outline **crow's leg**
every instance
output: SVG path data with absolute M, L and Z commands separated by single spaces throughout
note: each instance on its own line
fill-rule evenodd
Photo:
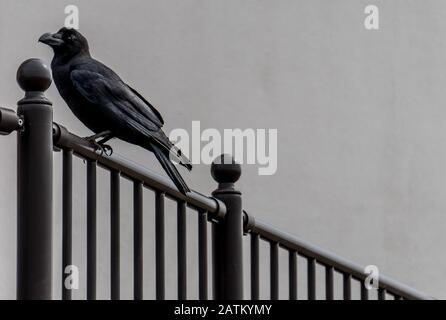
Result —
M 93 146 L 96 152 L 97 151 L 99 150 L 99 154 L 102 156 L 104 154 L 108 156 L 110 156 L 113 154 L 113 150 L 111 146 L 106 144 L 103 144 L 93 140 L 94 141 L 90 141 L 90 142 Z
M 98 141 L 99 144 L 103 144 L 113 138 L 114 138 L 111 134 L 107 136 Z
M 106 142 L 113 138 L 113 136 L 111 134 L 103 138 L 100 141 L 96 142 L 101 145 L 104 149 L 106 155 L 111 156 L 113 153 L 113 148 L 109 145 L 104 143 Z
M 97 139 L 107 137 L 111 135 L 111 131 L 109 130 L 90 136 L 83 138 L 88 141 L 96 141 Z
M 85 139 L 94 145 L 96 151 L 98 150 L 100 151 L 100 155 L 106 154 L 107 156 L 111 156 L 113 152 L 113 150 L 111 146 L 104 143 L 106 142 L 112 138 L 113 138 L 111 131 L 107 130 L 108 131 L 101 132 L 97 134 L 87 137 Z M 102 138 L 101 140 L 97 141 L 95 140 Z

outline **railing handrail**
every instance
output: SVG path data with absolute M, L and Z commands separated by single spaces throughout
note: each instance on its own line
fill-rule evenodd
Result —
M 135 180 L 140 181 L 150 188 L 163 192 L 170 197 L 177 201 L 181 200 L 186 201 L 188 205 L 200 209 L 207 211 L 209 215 L 212 219 L 223 219 L 226 212 L 226 207 L 223 202 L 213 197 L 209 197 L 193 190 L 186 196 L 179 192 L 171 180 L 149 169 L 119 155 L 120 154 L 114 153 L 110 156 L 102 156 L 96 152 L 91 144 L 86 140 L 70 132 L 62 125 L 55 123 L 53 125 L 53 143 L 55 147 L 66 149 L 71 149 L 76 154 L 84 158 L 97 161 L 98 165 L 102 166 L 108 169 L 112 169 L 120 172 L 122 176 Z
M 349 274 L 354 278 L 362 281 L 370 275 L 365 273 L 363 267 L 358 264 L 351 261 L 310 243 L 298 237 L 278 229 L 266 222 L 249 215 L 245 210 L 244 217 L 245 232 L 250 232 L 255 233 L 266 240 L 276 242 L 281 246 L 299 252 L 297 253 L 308 258 L 313 258 L 321 264 L 332 267 L 336 270 Z M 388 291 L 393 294 L 399 295 L 407 299 L 429 300 L 433 300 L 434 298 L 413 288 L 401 283 L 386 276 L 379 274 L 379 287 Z
M 207 211 L 213 219 L 219 220 L 224 218 L 226 207 L 223 202 L 213 197 L 208 197 L 196 191 L 189 193 L 187 197 L 180 193 L 169 179 L 116 153 L 106 157 L 99 155 L 88 141 L 70 132 L 60 124 L 54 123 L 53 143 L 56 147 L 72 149 L 75 154 L 88 159 L 96 161 L 105 168 L 119 171 L 124 176 L 141 181 L 147 186 L 161 191 L 177 200 L 184 200 L 190 205 Z M 333 267 L 338 271 L 350 274 L 355 278 L 362 281 L 369 276 L 360 265 L 308 242 L 298 237 L 280 230 L 266 222 L 253 217 L 245 212 L 245 231 L 257 233 L 266 240 L 278 242 L 280 246 L 297 251 L 301 255 L 314 259 L 321 264 Z M 379 280 L 379 287 L 395 294 L 411 299 L 432 300 L 432 297 L 381 274 Z
M 253 283 L 251 290 L 254 299 L 258 299 L 259 257 L 259 237 L 270 243 L 271 299 L 279 298 L 279 276 L 278 247 L 283 247 L 290 252 L 290 299 L 297 299 L 297 254 L 308 259 L 308 299 L 316 299 L 316 262 L 326 267 L 326 289 L 327 299 L 333 299 L 333 271 L 341 272 L 344 277 L 344 299 L 351 299 L 351 278 L 362 281 L 369 276 L 361 266 L 299 238 L 280 230 L 261 220 L 254 218 L 242 210 L 242 196 L 235 183 L 241 176 L 241 166 L 229 155 L 222 155 L 212 164 L 211 173 L 218 186 L 211 198 L 193 190 L 186 196 L 180 193 L 170 179 L 116 154 L 104 156 L 97 153 L 92 143 L 69 132 L 65 127 L 52 122 L 51 102 L 45 98 L 44 91 L 51 85 L 51 75 L 49 69 L 40 59 L 29 59 L 20 66 L 17 75 L 18 81 L 26 96 L 18 102 L 18 111 L 0 108 L 0 135 L 18 131 L 17 174 L 18 189 L 17 299 L 52 299 L 52 194 L 53 154 L 52 149 L 64 149 L 63 216 L 63 271 L 71 262 L 72 168 L 71 157 L 73 153 L 89 161 L 87 169 L 87 190 L 91 188 L 91 201 L 87 198 L 89 252 L 87 256 L 87 273 L 91 270 L 92 276 L 87 278 L 87 297 L 89 283 L 93 293 L 89 298 L 94 298 L 96 258 L 96 220 L 96 164 L 111 171 L 111 277 L 112 299 L 119 299 L 120 258 L 119 251 L 119 176 L 134 180 L 134 214 L 141 222 L 142 212 L 142 184 L 156 192 L 155 214 L 156 272 L 157 278 L 156 289 L 158 299 L 164 299 L 165 246 L 164 241 L 164 194 L 178 203 L 178 241 L 185 244 L 185 212 L 186 204 L 199 212 L 199 299 L 207 299 L 207 225 L 208 217 L 216 222 L 212 224 L 212 258 L 214 299 L 232 300 L 243 298 L 243 256 L 242 233 L 251 232 L 251 267 Z M 397 299 L 433 299 L 432 297 L 380 274 L 378 299 L 385 298 L 386 291 Z M 141 284 L 142 274 L 142 231 L 140 224 L 134 238 L 135 251 L 134 261 L 139 270 L 133 281 Z M 185 247 L 179 246 L 178 254 L 179 268 L 186 266 Z M 185 296 L 186 283 L 184 279 L 179 279 L 181 296 Z M 361 299 L 368 299 L 366 287 L 361 285 Z M 139 289 L 135 297 L 141 298 L 143 292 Z

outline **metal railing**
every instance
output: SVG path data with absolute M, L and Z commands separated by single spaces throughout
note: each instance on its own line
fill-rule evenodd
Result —
M 119 222 L 120 177 L 128 178 L 133 182 L 134 236 L 134 298 L 140 300 L 143 296 L 142 292 L 143 266 L 143 232 L 142 228 L 143 212 L 143 199 L 142 194 L 143 188 L 149 188 L 155 192 L 156 291 L 156 299 L 163 299 L 165 295 L 165 243 L 164 208 L 165 196 L 177 202 L 177 232 L 178 254 L 178 299 L 186 299 L 186 206 L 196 211 L 198 216 L 199 244 L 199 299 L 207 299 L 208 276 L 207 265 L 207 221 L 217 221 L 225 219 L 226 207 L 224 203 L 216 198 L 208 197 L 194 191 L 185 196 L 179 192 L 171 180 L 160 175 L 122 157 L 115 153 L 110 156 L 102 156 L 95 152 L 89 142 L 69 132 L 63 126 L 53 123 L 53 141 L 56 148 L 63 150 L 63 229 L 69 232 L 63 232 L 63 247 L 64 257 L 63 266 L 70 265 L 71 240 L 72 166 L 73 153 L 87 161 L 87 299 L 94 299 L 96 290 L 96 167 L 100 166 L 110 172 L 111 243 L 111 299 L 119 299 L 119 266 L 120 262 L 119 251 L 119 241 L 120 235 Z M 63 296 L 68 299 L 71 291 L 62 286 Z
M 342 288 L 343 300 L 352 300 L 352 282 L 357 281 L 360 286 L 360 300 L 369 300 L 369 290 L 364 286 L 364 281 L 370 274 L 365 272 L 363 267 L 287 233 L 283 232 L 260 220 L 254 218 L 245 212 L 245 231 L 250 233 L 251 241 L 251 299 L 258 299 L 259 295 L 259 244 L 260 238 L 269 244 L 271 264 L 270 269 L 270 279 L 271 299 L 277 299 L 279 291 L 278 278 L 278 248 L 281 247 L 288 251 L 289 257 L 289 299 L 297 299 L 297 260 L 301 255 L 307 262 L 307 299 L 312 300 L 316 299 L 316 264 L 321 265 L 325 270 L 325 300 L 333 300 L 335 288 L 334 281 L 334 272 L 341 273 L 343 280 Z M 434 298 L 380 274 L 379 278 L 378 299 L 385 300 L 387 295 L 394 299 L 429 300 Z
M 298 299 L 298 259 L 307 259 L 307 299 L 316 299 L 317 265 L 325 267 L 325 299 L 334 299 L 335 286 L 334 275 L 339 272 L 343 278 L 342 290 L 344 299 L 352 299 L 351 283 L 357 280 L 361 285 L 360 299 L 369 299 L 368 291 L 363 283 L 367 275 L 362 267 L 295 237 L 274 228 L 243 211 L 241 194 L 234 185 L 241 175 L 241 167 L 225 155 L 211 166 L 212 177 L 218 182 L 218 188 L 209 197 L 193 191 L 186 196 L 180 193 L 169 179 L 115 154 L 108 156 L 99 155 L 87 141 L 71 133 L 64 126 L 52 122 L 52 106 L 42 93 L 52 84 L 49 69 L 40 60 L 31 59 L 24 62 L 18 70 L 17 79 L 26 96 L 18 102 L 17 113 L 9 109 L 0 108 L 0 133 L 5 134 L 17 131 L 18 149 L 17 174 L 18 178 L 17 286 L 17 299 L 52 299 L 52 275 L 52 201 L 53 149 L 63 153 L 62 169 L 62 299 L 71 299 L 71 291 L 64 284 L 65 268 L 72 264 L 73 198 L 73 155 L 86 159 L 86 184 L 87 246 L 86 291 L 87 299 L 97 299 L 97 166 L 110 171 L 110 285 L 111 299 L 120 299 L 120 178 L 130 179 L 133 183 L 133 299 L 143 299 L 143 267 L 145 262 L 143 255 L 143 224 L 144 214 L 143 191 L 146 187 L 155 193 L 155 251 L 156 299 L 165 299 L 165 251 L 165 197 L 177 202 L 177 299 L 186 299 L 188 290 L 186 272 L 187 244 L 186 207 L 197 212 L 198 238 L 198 285 L 199 299 L 260 299 L 260 241 L 266 241 L 270 248 L 270 299 L 279 299 L 279 248 L 288 250 L 288 283 L 289 299 Z M 387 295 L 397 299 L 431 299 L 431 297 L 381 275 L 379 281 L 378 299 L 385 299 Z M 250 297 L 244 297 L 243 237 L 250 235 Z M 207 226 L 212 223 L 211 269 L 208 260 L 208 239 Z M 212 272 L 212 296 L 208 291 L 208 275 Z

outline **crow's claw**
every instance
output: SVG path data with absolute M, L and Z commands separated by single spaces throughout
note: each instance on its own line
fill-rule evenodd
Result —
M 113 149 L 110 145 L 104 144 L 102 146 L 105 153 L 105 155 L 110 156 L 113 154 Z
M 113 153 L 113 148 L 109 145 L 105 144 L 101 144 L 93 140 L 94 141 L 89 141 L 93 144 L 95 151 L 95 152 L 99 151 L 99 155 L 101 155 L 101 156 L 105 154 L 107 156 L 111 156 Z

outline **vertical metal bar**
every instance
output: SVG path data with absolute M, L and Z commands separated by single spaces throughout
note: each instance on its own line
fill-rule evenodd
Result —
M 344 273 L 343 276 L 343 299 L 346 300 L 351 300 L 351 275 L 349 274 Z
M 386 300 L 386 290 L 382 288 L 379 288 L 378 291 L 378 300 Z
M 213 261 L 214 271 L 213 276 L 214 298 L 221 300 L 239 300 L 243 299 L 243 222 L 242 201 L 241 192 L 236 189 L 235 183 L 239 178 L 241 174 L 241 166 L 235 162 L 231 156 L 226 155 L 222 155 L 213 162 L 211 169 L 212 177 L 219 183 L 217 190 L 213 191 L 212 195 L 224 203 L 227 210 L 224 221 L 217 223 L 213 225 L 213 247 L 214 245 Z M 217 268 L 217 264 L 222 264 Z
M 326 300 L 333 300 L 334 298 L 334 268 L 330 266 L 326 266 L 325 269 L 326 295 Z
M 204 211 L 198 211 L 198 225 L 199 247 L 199 300 L 207 300 L 208 296 L 208 271 L 207 267 L 208 263 L 207 248 L 207 213 Z
M 254 233 L 251 233 L 250 240 L 251 238 L 251 250 L 250 248 L 251 256 L 251 299 L 254 300 L 259 300 L 259 235 Z
M 290 250 L 289 253 L 289 296 L 290 300 L 297 300 L 298 296 L 297 295 L 297 291 L 298 287 L 297 282 L 297 252 L 293 250 Z
M 111 195 L 110 199 L 111 225 L 111 300 L 120 300 L 120 173 L 114 170 L 110 172 L 110 185 Z
M 361 300 L 368 300 L 369 298 L 368 290 L 365 286 L 365 282 L 360 280 L 361 292 Z
M 187 248 L 186 207 L 186 202 L 180 200 L 177 204 L 177 244 L 178 256 L 177 260 L 178 266 L 178 299 L 183 300 L 187 299 Z
M 276 242 L 270 242 L 270 291 L 271 300 L 278 300 L 279 296 L 279 274 L 278 247 L 278 243 Z
M 155 227 L 156 249 L 156 300 L 165 300 L 165 234 L 164 211 L 164 193 L 160 192 L 156 192 L 155 206 Z
M 308 300 L 315 300 L 316 298 L 316 269 L 316 262 L 314 258 L 309 258 L 307 259 L 308 273 Z
M 143 300 L 143 186 L 142 182 L 134 181 L 133 189 L 133 202 L 134 216 L 133 220 L 134 250 L 134 300 Z
M 26 93 L 25 97 L 18 102 L 17 114 L 24 121 L 24 128 L 17 135 L 17 299 L 52 299 L 52 193 L 53 155 L 52 132 L 52 111 L 51 102 L 45 98 L 44 91 L 51 85 L 51 74 L 47 66 L 40 59 L 29 59 L 20 66 L 17 73 L 17 80 L 20 86 Z
M 97 202 L 96 187 L 96 161 L 88 160 L 87 163 L 87 299 L 92 300 L 96 299 L 96 263 L 97 258 L 96 254 L 97 250 L 96 229 Z
M 224 221 L 212 223 L 212 268 L 213 286 L 212 284 L 213 292 L 213 300 L 223 300 L 225 293 L 224 288 L 225 282 L 224 275 L 224 264 L 223 266 L 224 257 L 222 253 L 225 247 L 224 238 Z
M 72 264 L 72 157 L 73 153 L 72 150 L 63 149 L 63 156 L 62 191 L 62 238 L 62 300 L 71 300 L 72 296 L 71 289 L 66 282 L 66 277 L 70 270 L 69 268 Z

